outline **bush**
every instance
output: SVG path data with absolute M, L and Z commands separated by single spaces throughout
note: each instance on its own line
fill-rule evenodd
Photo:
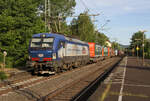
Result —
M 2 68 L 2 67 L 3 59 L 2 61 L 3 57 L 3 56 L 0 52 L 0 68 Z
M 3 62 L 3 55 L 4 54 L 0 53 L 0 62 Z
M 13 66 L 13 58 L 11 57 L 6 57 L 6 67 L 4 68 L 12 68 Z
M 4 67 L 8 68 L 13 67 L 13 58 L 11 57 L 7 57 L 6 55 L 6 61 L 5 59 L 6 66 Z M 3 63 L 3 54 L 0 53 L 0 64 L 4 64 Z M 1 66 L 2 65 L 0 65 L 0 66 Z
M 4 80 L 7 79 L 7 76 L 5 72 L 1 71 L 0 72 L 0 80 Z

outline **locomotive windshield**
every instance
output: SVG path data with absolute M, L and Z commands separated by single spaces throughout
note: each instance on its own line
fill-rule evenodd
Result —
M 30 47 L 33 48 L 48 48 L 52 49 L 53 46 L 53 42 L 54 38 L 32 38 Z

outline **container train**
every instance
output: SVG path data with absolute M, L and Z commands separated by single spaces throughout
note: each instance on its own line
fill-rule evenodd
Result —
M 73 68 L 76 67 L 87 64 L 87 63 L 96 62 L 101 59 L 103 59 L 106 57 L 114 56 L 112 55 L 114 54 L 112 49 L 107 47 L 103 47 L 99 45 L 92 42 L 87 43 L 77 39 L 54 33 L 38 33 L 40 34 L 35 34 L 33 35 L 31 40 L 30 41 L 28 52 L 29 52 L 29 61 L 27 62 L 27 66 L 29 67 L 33 67 L 34 73 L 39 73 L 43 74 L 46 73 L 50 74 L 54 74 L 63 70 L 68 70 Z

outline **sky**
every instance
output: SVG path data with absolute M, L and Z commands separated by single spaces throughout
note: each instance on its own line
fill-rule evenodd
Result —
M 73 15 L 78 15 L 88 9 L 89 9 L 89 14 L 100 14 L 99 16 L 95 17 L 96 21 L 94 23 L 97 30 L 104 33 L 109 37 L 111 41 L 116 41 L 124 45 L 129 45 L 131 40 L 130 40 L 133 34 L 134 33 L 140 30 L 146 30 L 147 32 L 145 33 L 148 39 L 149 37 L 150 39 L 150 0 L 76 0 L 76 4 L 77 2 L 74 12 L 76 13 Z M 102 26 L 105 25 L 105 26 L 103 29 Z M 92 17 L 91 17 L 92 19 L 94 18 Z

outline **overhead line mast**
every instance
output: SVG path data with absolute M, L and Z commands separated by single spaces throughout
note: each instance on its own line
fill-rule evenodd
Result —
M 51 22 L 52 22 L 51 20 L 57 18 L 58 20 L 61 20 L 62 18 L 65 18 L 66 16 L 51 16 L 51 3 L 50 0 L 45 0 L 45 32 L 47 32 L 48 29 L 51 32 L 53 30 L 51 29 Z M 95 16 L 99 16 L 100 14 L 89 14 L 87 16 L 93 16 L 94 18 L 93 18 L 93 21 L 95 21 Z M 58 29 L 57 25 L 56 25 L 56 22 L 54 21 L 55 22 L 54 24 L 55 24 L 56 30 L 57 32 L 60 30 L 60 27 L 61 26 L 59 21 L 59 30 Z M 78 16 L 68 16 L 68 17 L 78 17 Z M 86 15 L 80 15 L 80 16 L 86 16 Z M 86 6 L 87 10 L 89 10 Z M 83 1 L 82 2 L 83 3 Z M 85 5 L 85 4 L 84 4 Z M 94 23 L 94 22 L 93 23 Z
M 45 31 L 46 33 L 47 29 L 51 31 L 50 24 L 51 10 L 51 5 L 50 0 L 45 0 Z

